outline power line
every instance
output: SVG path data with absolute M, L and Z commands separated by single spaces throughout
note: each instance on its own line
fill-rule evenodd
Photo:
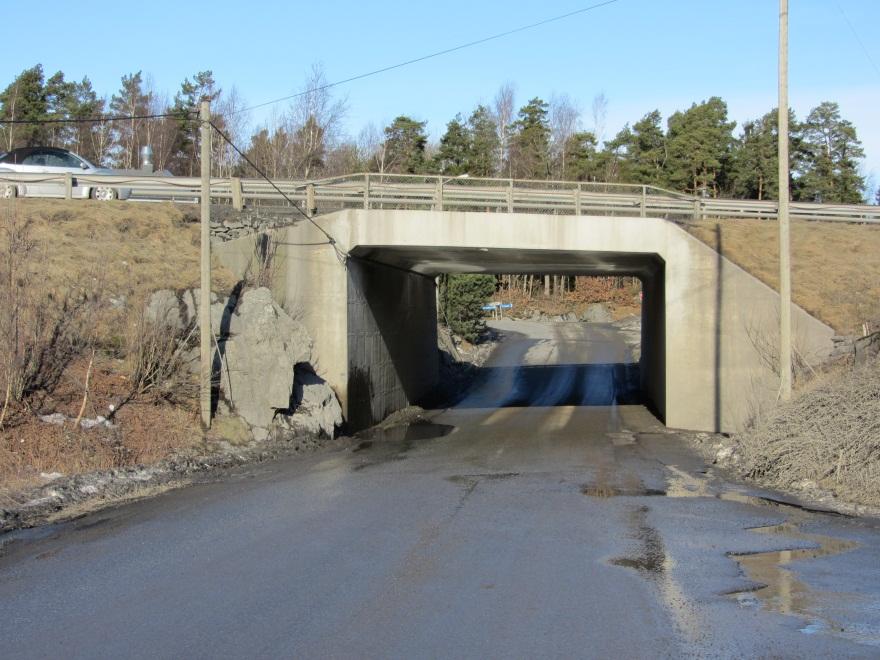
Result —
M 9 120 L 0 118 L 0 124 L 17 125 L 68 124 L 83 123 L 101 123 L 111 121 L 123 121 L 174 118 L 180 120 L 193 120 L 192 115 L 194 111 L 183 112 L 145 115 L 127 115 L 105 116 L 86 118 L 55 118 L 35 120 Z
M 874 60 L 855 28 L 849 19 L 842 6 L 837 0 L 834 1 L 839 11 L 862 50 L 865 56 L 873 68 L 879 79 L 880 79 L 880 68 Z
M 425 55 L 327 84 L 245 108 L 231 114 L 238 114 L 267 106 L 362 79 L 448 54 L 548 24 L 619 2 L 621 0 L 607 0 L 593 5 L 526 25 Z
M 309 222 L 321 233 L 327 238 L 327 242 L 334 250 L 337 256 L 344 265 L 349 255 L 338 248 L 336 239 L 315 221 L 309 214 L 303 211 L 295 200 L 293 200 L 279 187 L 218 127 L 213 122 L 209 122 L 210 125 L 225 142 L 251 167 L 256 171 L 259 176 L 271 185 L 274 190 L 278 193 Z

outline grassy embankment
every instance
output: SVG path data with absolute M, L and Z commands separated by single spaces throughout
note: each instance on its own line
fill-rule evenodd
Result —
M 854 369 L 843 363 L 806 381 L 791 402 L 776 407 L 737 438 L 741 462 L 738 466 L 740 474 L 772 487 L 815 494 L 817 489 L 851 503 L 880 507 L 880 361 L 876 360 Z M 794 221 L 791 230 L 793 301 L 842 334 L 861 335 L 864 322 L 875 331 L 880 324 L 880 226 Z M 778 225 L 774 222 L 750 220 L 705 222 L 687 227 L 693 234 L 772 287 L 778 288 Z
M 861 324 L 867 321 L 880 321 L 880 226 L 821 222 L 793 221 L 791 225 L 792 295 L 795 303 L 842 334 L 861 334 Z M 778 290 L 779 277 L 778 254 L 778 226 L 776 222 L 756 220 L 704 221 L 686 226 L 689 232 L 773 288 Z
M 5 298 L 0 314 L 0 408 L 6 403 L 0 434 L 0 507 L 5 493 L 42 482 L 41 473 L 73 473 L 153 462 L 200 441 L 193 388 L 184 386 L 175 394 L 143 372 L 166 347 L 161 336 L 149 335 L 143 316 L 144 303 L 154 290 L 198 287 L 199 277 L 199 243 L 198 208 L 161 204 L 49 200 L 4 200 L 0 206 L 0 297 Z M 86 420 L 110 415 L 111 405 L 118 408 L 111 428 L 100 426 L 86 430 L 74 424 L 79 413 Z M 213 272 L 213 290 L 226 293 L 232 286 L 231 274 L 216 266 Z M 37 416 L 60 412 L 69 419 L 60 426 L 40 421 Z

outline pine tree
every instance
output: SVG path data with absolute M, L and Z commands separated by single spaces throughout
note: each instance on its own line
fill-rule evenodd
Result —
M 37 121 L 48 118 L 48 103 L 42 66 L 38 64 L 21 72 L 0 95 L 0 119 Z M 6 151 L 19 147 L 45 144 L 49 132 L 44 125 L 18 124 L 20 125 L 1 125 L 3 143 L 2 148 Z
M 570 136 L 565 145 L 564 150 L 568 179 L 579 181 L 594 181 L 600 178 L 600 164 L 597 157 L 597 138 L 591 131 L 580 131 Z
M 179 173 L 194 177 L 200 166 L 200 135 L 198 123 L 191 121 L 192 117 L 199 112 L 201 100 L 215 101 L 222 91 L 216 86 L 211 70 L 197 72 L 191 80 L 187 77 L 181 84 L 180 90 L 175 96 L 171 113 L 178 116 L 177 136 L 175 153 L 172 159 L 172 168 Z M 214 116 L 213 121 L 219 124 L 219 118 Z
M 512 173 L 515 178 L 537 179 L 546 178 L 550 175 L 550 128 L 548 122 L 548 104 L 536 96 L 520 109 L 517 120 L 512 125 L 512 135 L 509 155 Z
M 630 161 L 631 175 L 637 183 L 657 185 L 664 185 L 666 181 L 665 165 L 667 158 L 667 148 L 666 139 L 662 127 L 662 116 L 658 110 L 654 110 L 635 123 L 632 128 L 632 140 L 628 152 L 628 160 Z
M 735 148 L 732 167 L 733 191 L 734 196 L 749 199 L 775 199 L 778 195 L 778 115 L 775 109 L 759 119 L 746 122 L 743 126 L 743 133 Z M 796 127 L 796 122 L 790 122 L 790 126 Z
M 426 168 L 425 155 L 427 140 L 425 129 L 427 122 L 420 122 L 406 116 L 398 116 L 391 124 L 384 129 L 385 141 L 381 148 L 385 151 L 381 163 L 382 171 L 388 172 L 416 174 L 424 172 Z
M 448 122 L 446 131 L 440 140 L 439 150 L 435 158 L 435 164 L 438 172 L 445 175 L 456 176 L 469 172 L 472 153 L 472 137 L 468 127 L 463 123 L 460 115 L 456 115 L 454 119 Z
M 864 179 L 858 172 L 858 159 L 863 158 L 864 153 L 855 128 L 850 122 L 841 118 L 838 103 L 824 102 L 810 112 L 803 125 L 803 143 L 804 155 L 795 180 L 794 193 L 797 200 L 848 203 L 861 203 L 863 199 Z
M 110 112 L 114 115 L 131 117 L 129 120 L 115 122 L 113 127 L 114 145 L 114 159 L 118 167 L 127 168 L 132 168 L 136 166 L 139 149 L 144 143 L 143 131 L 144 121 L 134 117 L 146 114 L 149 108 L 149 98 L 143 88 L 142 71 L 122 76 L 120 90 L 112 96 L 110 103 Z
M 711 190 L 716 197 L 727 175 L 733 140 L 732 132 L 736 122 L 728 122 L 726 102 L 715 96 L 707 101 L 692 105 L 687 111 L 674 113 L 668 120 L 667 146 L 668 154 L 667 164 L 668 180 L 672 186 L 694 193 Z
M 501 145 L 496 128 L 496 123 L 491 111 L 486 106 L 480 105 L 472 113 L 468 120 L 468 127 L 471 138 L 471 151 L 468 171 L 471 175 L 479 177 L 490 177 L 496 175 L 497 154 Z

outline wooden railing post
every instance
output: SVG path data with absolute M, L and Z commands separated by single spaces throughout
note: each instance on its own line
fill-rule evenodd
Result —
M 641 217 L 646 217 L 646 210 L 647 186 L 643 184 L 641 193 L 640 214 Z
M 64 175 L 65 195 L 65 199 L 70 200 L 72 199 L 73 177 L 72 172 L 66 172 Z
M 514 206 L 513 201 L 513 179 L 509 180 L 509 184 L 507 192 L 507 201 L 508 213 L 513 213 Z
M 306 187 L 306 212 L 309 217 L 315 217 L 317 210 L 315 187 L 313 183 L 308 183 Z
M 370 173 L 365 174 L 364 198 L 363 207 L 365 210 L 369 210 L 370 206 Z
M 230 180 L 232 203 L 234 210 L 238 211 L 242 211 L 244 206 L 243 199 L 243 194 L 241 180 L 239 177 L 232 177 Z

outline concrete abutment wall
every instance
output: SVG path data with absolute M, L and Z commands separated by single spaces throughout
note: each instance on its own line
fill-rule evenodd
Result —
M 779 380 L 773 369 L 778 332 L 778 294 L 673 223 L 661 219 L 460 212 L 349 210 L 318 217 L 317 222 L 335 238 L 338 249 L 353 256 L 344 263 L 323 234 L 305 222 L 271 232 L 276 252 L 272 286 L 281 305 L 304 322 L 315 340 L 316 370 L 336 391 L 352 428 L 365 426 L 418 399 L 437 380 L 436 335 L 433 276 L 442 272 L 601 274 L 637 274 L 644 282 L 641 388 L 659 416 L 671 427 L 711 431 L 740 430 L 757 411 L 775 399 Z M 828 355 L 834 330 L 792 305 L 795 345 L 803 358 L 815 364 Z M 253 257 L 255 238 L 249 237 L 217 245 L 221 261 L 242 274 Z
M 350 259 L 347 265 L 347 335 L 348 341 L 347 420 L 351 429 L 361 429 L 380 421 L 393 412 L 421 399 L 437 384 L 439 365 L 437 350 L 437 326 L 434 278 L 367 261 Z

